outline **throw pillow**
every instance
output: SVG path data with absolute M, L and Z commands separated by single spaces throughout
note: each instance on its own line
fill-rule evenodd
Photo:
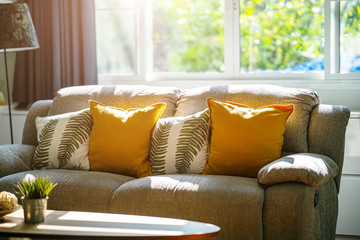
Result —
M 148 160 L 150 145 L 151 133 L 157 121 L 165 109 L 165 103 L 160 103 L 154 104 L 144 108 L 134 109 L 124 109 L 105 105 L 95 101 L 90 101 L 90 112 L 93 118 L 94 123 L 91 135 L 89 154 L 90 165 L 90 169 L 96 171 L 102 171 L 116 173 L 136 177 L 143 177 L 151 175 L 151 168 Z
M 247 177 L 257 177 L 258 171 L 264 166 L 280 157 L 283 141 L 283 136 L 286 126 L 286 122 L 293 110 L 293 105 L 272 105 L 254 109 L 248 106 L 230 102 L 223 102 L 209 97 L 207 101 L 210 111 L 211 132 L 210 151 L 209 160 L 203 173 L 206 174 L 212 174 L 235 175 Z
M 150 163 L 153 175 L 171 174 L 180 173 L 202 173 L 208 158 L 209 120 L 209 109 L 189 116 L 175 117 L 159 119 L 152 135 L 150 153 Z
M 41 117 L 36 117 L 36 126 L 38 134 L 38 141 L 39 143 L 35 151 L 32 163 L 33 169 L 50 169 L 54 168 L 67 169 L 75 169 L 88 170 L 90 169 L 88 156 L 90 136 L 93 122 L 88 108 L 80 111 L 62 114 L 53 116 Z

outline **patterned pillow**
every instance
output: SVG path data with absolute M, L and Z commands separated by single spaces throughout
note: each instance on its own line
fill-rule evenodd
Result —
M 150 153 L 150 163 L 153 175 L 157 175 L 183 173 L 202 173 L 208 158 L 208 149 L 209 145 L 208 141 L 209 137 L 209 109 L 189 116 L 159 119 L 152 135 Z
M 52 169 L 56 168 L 63 169 L 75 169 L 88 170 L 90 169 L 88 156 L 90 136 L 93 124 L 93 121 L 88 108 L 80 111 L 62 114 L 53 116 L 41 117 L 36 117 L 36 126 L 38 134 L 38 144 L 33 158 L 32 165 L 34 169 Z

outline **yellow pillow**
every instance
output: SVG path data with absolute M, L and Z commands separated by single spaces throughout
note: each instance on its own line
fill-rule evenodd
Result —
M 211 132 L 210 152 L 208 162 L 204 170 L 203 174 L 234 175 L 248 177 L 257 177 L 258 171 L 264 166 L 280 157 L 283 141 L 283 133 L 285 132 L 286 122 L 293 110 L 293 105 L 272 105 L 254 109 L 248 106 L 230 102 L 224 102 L 208 97 L 207 102 L 210 110 Z
M 150 145 L 151 133 L 157 121 L 160 117 L 165 108 L 165 103 L 159 103 L 140 109 L 123 109 L 109 106 L 90 100 L 90 112 L 93 118 L 94 122 L 90 140 L 89 154 L 90 170 L 97 171 L 102 171 L 116 173 L 136 177 L 143 177 L 152 175 L 150 165 L 148 160 Z

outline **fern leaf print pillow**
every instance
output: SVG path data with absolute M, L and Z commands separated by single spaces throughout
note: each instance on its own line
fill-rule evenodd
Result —
M 35 169 L 69 169 L 90 170 L 88 154 L 90 137 L 93 123 L 93 121 L 88 108 L 80 111 L 45 117 L 37 117 L 35 121 L 38 135 L 38 145 L 35 152 L 32 163 L 32 167 Z
M 174 117 L 159 119 L 152 135 L 150 153 L 150 163 L 153 175 L 196 173 L 202 173 L 208 159 L 209 137 L 209 111 L 208 109 L 193 115 L 178 117 Z

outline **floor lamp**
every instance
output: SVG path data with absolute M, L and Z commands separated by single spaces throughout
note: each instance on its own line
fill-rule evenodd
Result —
M 7 52 L 28 50 L 33 49 L 39 48 L 39 46 L 35 31 L 28 6 L 24 3 L 12 3 L 8 4 L 0 4 L 0 53 L 3 52 L 4 54 L 5 65 L 5 69 L 7 92 L 7 96 L 9 115 L 10 130 L 11 140 L 11 144 L 14 144 L 13 135 L 12 117 L 11 110 L 11 104 L 10 89 L 8 75 L 7 57 L 6 56 Z

